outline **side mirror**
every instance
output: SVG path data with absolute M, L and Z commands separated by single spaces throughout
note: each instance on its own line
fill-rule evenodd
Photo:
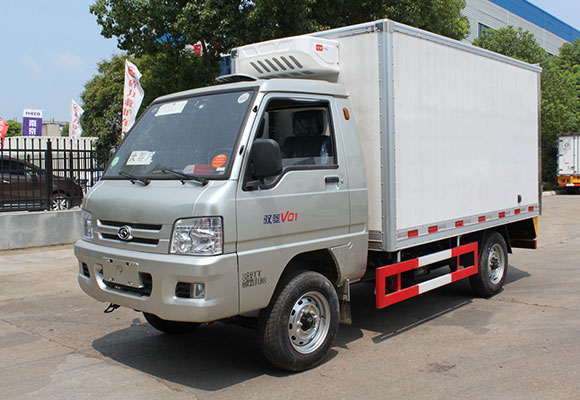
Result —
M 276 141 L 271 139 L 258 139 L 254 141 L 250 155 L 250 161 L 252 168 L 252 178 L 262 181 L 266 178 L 279 175 L 283 169 L 280 147 Z

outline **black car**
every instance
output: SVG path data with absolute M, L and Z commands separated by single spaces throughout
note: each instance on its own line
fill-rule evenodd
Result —
M 53 175 L 49 176 L 46 171 L 29 162 L 5 156 L 0 156 L 0 211 L 35 210 L 49 209 L 54 210 L 64 210 L 82 204 L 83 192 L 80 185 L 70 178 Z M 47 177 L 50 182 L 50 190 L 47 190 Z

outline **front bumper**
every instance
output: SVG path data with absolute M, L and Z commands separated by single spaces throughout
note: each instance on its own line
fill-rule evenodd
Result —
M 189 256 L 165 254 L 147 253 L 130 250 L 108 247 L 80 240 L 75 245 L 74 251 L 79 263 L 78 281 L 82 290 L 90 296 L 101 302 L 108 302 L 156 315 L 165 320 L 196 322 L 209 322 L 236 315 L 239 311 L 238 278 L 237 258 L 235 254 L 228 254 L 217 256 Z M 138 273 L 150 276 L 149 288 L 143 293 L 105 285 L 103 278 L 103 265 L 111 259 L 137 264 Z M 201 299 L 176 297 L 176 286 L 178 282 L 205 283 L 205 297 Z

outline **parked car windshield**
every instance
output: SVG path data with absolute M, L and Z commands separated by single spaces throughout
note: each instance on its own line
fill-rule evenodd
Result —
M 236 141 L 252 100 L 253 90 L 226 92 L 180 99 L 152 105 L 129 133 L 112 160 L 104 178 L 117 178 L 123 173 L 154 179 L 180 179 L 177 175 L 169 170 L 184 174 L 206 177 L 212 179 L 223 177 L 228 173 Z

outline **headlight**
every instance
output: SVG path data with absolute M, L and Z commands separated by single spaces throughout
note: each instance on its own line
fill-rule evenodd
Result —
M 82 239 L 86 241 L 93 241 L 94 239 L 94 221 L 93 217 L 91 213 L 85 210 L 82 210 Z
M 215 255 L 222 254 L 222 242 L 223 236 L 222 221 L 221 217 L 204 217 L 200 218 L 190 218 L 177 220 L 174 226 L 172 235 L 170 253 L 177 254 L 200 255 Z

